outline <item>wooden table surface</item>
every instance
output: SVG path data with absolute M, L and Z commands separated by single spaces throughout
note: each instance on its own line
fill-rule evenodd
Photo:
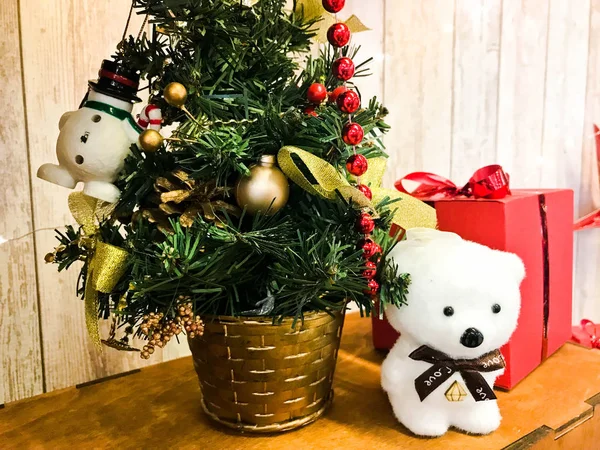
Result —
M 276 449 L 358 448 L 363 449 L 518 449 L 523 448 L 600 449 L 600 412 L 594 416 L 594 406 L 600 402 L 600 352 L 573 345 L 567 344 L 509 393 L 497 392 L 503 418 L 501 428 L 489 436 L 470 436 L 453 430 L 439 439 L 424 439 L 413 436 L 396 421 L 379 383 L 380 365 L 385 355 L 371 348 L 370 320 L 348 314 L 335 379 L 335 398 L 332 407 L 324 417 L 303 429 L 272 436 L 241 435 L 213 425 L 201 411 L 198 382 L 189 357 L 157 365 L 121 376 L 8 404 L 0 412 L 0 448 L 121 448 Z

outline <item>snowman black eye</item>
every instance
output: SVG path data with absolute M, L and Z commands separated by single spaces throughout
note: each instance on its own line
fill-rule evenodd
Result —
M 96 123 L 100 122 L 102 118 L 101 117 L 100 115 L 94 115 L 93 117 L 92 115 L 92 120 L 95 124 Z
M 450 306 L 446 306 L 443 311 L 445 316 L 451 317 L 454 313 L 454 311 L 453 307 Z
M 492 307 L 492 312 L 495 314 L 499 313 L 501 310 L 501 306 L 498 304 L 494 304 Z

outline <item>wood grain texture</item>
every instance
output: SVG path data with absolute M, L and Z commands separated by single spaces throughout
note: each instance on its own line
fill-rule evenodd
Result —
M 381 102 L 383 98 L 384 56 L 384 3 L 382 0 L 374 1 L 365 4 L 364 0 L 347 0 L 343 10 L 345 19 L 354 13 L 370 30 L 352 35 L 352 45 L 356 45 L 360 47 L 356 62 L 360 63 L 370 58 L 373 58 L 369 65 L 371 75 L 367 77 L 361 77 L 354 80 L 359 90 L 362 97 L 362 102 L 364 106 L 375 95 Z
M 114 0 L 99 2 L 88 0 L 58 0 L 50 2 L 41 2 L 37 0 L 21 0 L 22 39 L 29 134 L 31 169 L 33 180 L 33 213 L 37 228 L 55 227 L 73 221 L 67 207 L 68 190 L 34 178 L 38 167 L 43 163 L 56 161 L 55 144 L 58 133 L 58 121 L 63 112 L 76 109 L 87 90 L 87 80 L 96 77 L 102 59 L 110 57 L 120 39 L 129 9 L 129 2 Z M 56 245 L 53 231 L 41 231 L 36 234 L 42 331 L 47 390 L 58 389 L 141 366 L 162 361 L 162 354 L 143 364 L 137 354 L 119 352 L 109 349 L 99 353 L 91 343 L 86 333 L 82 301 L 75 296 L 77 268 L 57 274 L 55 266 L 44 264 L 43 255 Z M 129 31 L 136 35 L 143 18 L 135 16 Z M 174 347 L 169 350 L 171 356 L 178 355 Z M 102 329 L 105 334 L 109 324 L 104 324 Z
M 548 41 L 549 2 L 545 0 L 503 0 L 500 52 L 499 93 L 497 136 L 497 153 L 496 162 L 503 165 L 510 174 L 514 187 L 531 188 L 540 187 L 544 101 L 546 68 L 546 57 Z
M 548 46 L 546 68 L 545 99 L 543 119 L 542 162 L 539 186 L 574 189 L 575 193 L 575 204 L 578 204 L 581 167 L 581 150 L 583 141 L 588 54 L 590 5 L 588 0 L 570 2 L 564 1 L 550 2 L 548 33 Z
M 501 15 L 501 0 L 457 0 L 455 16 L 454 71 L 453 85 L 452 150 L 450 176 L 457 184 L 464 184 L 477 168 L 496 162 L 496 133 L 498 100 L 499 59 Z
M 593 124 L 600 124 L 600 67 L 600 0 L 592 0 L 590 9 L 589 30 L 589 47 L 587 67 L 587 82 L 585 106 L 585 117 L 583 129 L 582 159 L 580 182 L 578 187 L 579 195 L 579 203 L 576 207 L 576 215 L 582 216 L 600 207 L 600 187 Z M 573 318 L 576 322 L 583 317 L 600 323 L 600 229 L 590 229 L 576 233 L 575 274 L 573 312 Z
M 270 436 L 241 435 L 212 425 L 201 411 L 198 384 L 190 357 L 144 369 L 140 372 L 79 389 L 73 388 L 12 404 L 0 411 L 0 441 L 9 447 L 93 448 L 156 448 L 281 449 L 295 448 L 304 449 L 340 448 L 357 449 L 501 449 L 521 439 L 522 446 L 511 448 L 552 449 L 594 449 L 598 433 L 595 406 L 587 401 L 600 390 L 600 352 L 573 345 L 567 344 L 509 393 L 497 392 L 503 420 L 499 430 L 488 436 L 472 436 L 452 430 L 439 439 L 424 439 L 413 436 L 396 421 L 385 394 L 380 388 L 380 364 L 384 356 L 372 349 L 370 337 L 370 321 L 355 313 L 347 316 L 334 382 L 335 396 L 332 409 L 314 424 L 293 432 Z
M 3 0 L 0 9 L 0 20 L 3 30 L 0 40 L 0 98 L 4 99 L 4 113 L 0 128 L 0 196 L 3 200 L 3 206 L 0 212 L 0 404 L 41 393 L 43 389 L 41 347 L 39 331 L 34 246 L 34 237 L 31 233 L 34 225 L 31 215 L 30 183 L 27 154 L 26 130 L 19 36 L 18 0 Z
M 453 62 L 452 58 L 454 31 L 454 2 L 442 0 L 426 0 L 419 2 L 408 0 L 385 0 L 385 40 L 384 101 L 390 111 L 387 121 L 392 128 L 385 141 L 390 157 L 384 183 L 389 186 L 401 176 L 415 170 L 425 170 L 449 176 L 451 149 L 452 82 Z

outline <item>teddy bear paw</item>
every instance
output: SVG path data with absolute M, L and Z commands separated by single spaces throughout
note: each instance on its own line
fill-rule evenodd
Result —
M 450 425 L 445 414 L 440 414 L 436 411 L 425 409 L 419 409 L 399 410 L 399 408 L 392 405 L 396 416 L 399 421 L 415 435 L 427 437 L 436 437 L 444 435 L 448 430 Z
M 453 420 L 453 426 L 469 433 L 483 435 L 488 434 L 496 430 L 500 426 L 501 416 L 498 407 L 481 409 L 475 408 L 467 414 L 455 417 Z
M 416 435 L 424 437 L 438 437 L 444 435 L 448 431 L 449 427 L 448 423 L 444 421 L 426 421 L 421 420 L 417 421 L 401 421 L 403 425 L 407 427 L 410 431 Z

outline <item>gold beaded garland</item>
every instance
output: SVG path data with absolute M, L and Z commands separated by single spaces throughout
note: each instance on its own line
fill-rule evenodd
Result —
M 177 315 L 175 319 L 165 319 L 164 314 L 151 312 L 143 317 L 139 329 L 142 334 L 149 340 L 140 353 L 141 359 L 149 359 L 154 352 L 156 347 L 163 348 L 174 336 L 179 335 L 184 329 L 189 338 L 194 338 L 203 334 L 204 326 L 200 316 L 194 315 L 193 310 L 193 304 L 189 301 L 190 297 L 181 295 L 178 298 Z

